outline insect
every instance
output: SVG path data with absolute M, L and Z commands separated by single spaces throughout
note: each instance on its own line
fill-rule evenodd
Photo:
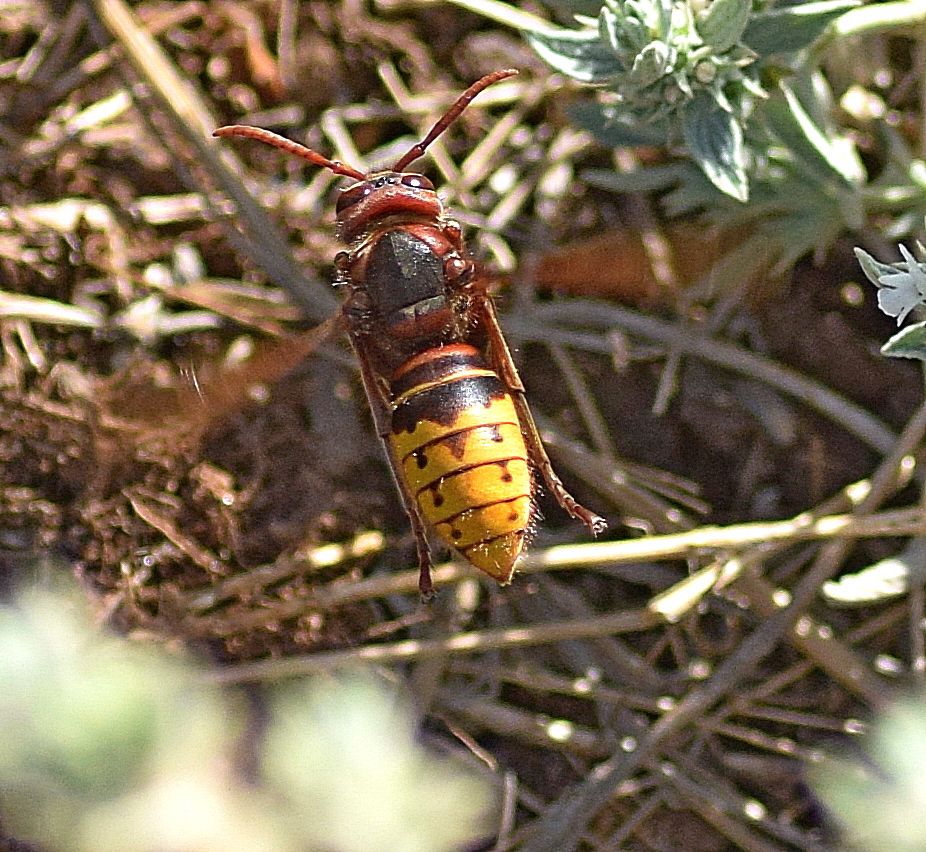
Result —
M 486 275 L 465 249 L 460 225 L 448 217 L 430 179 L 407 170 L 485 88 L 518 73 L 507 68 L 487 75 L 468 88 L 422 139 L 388 169 L 367 174 L 264 129 L 240 125 L 221 127 L 213 135 L 243 137 L 264 142 L 354 181 L 341 190 L 336 205 L 337 234 L 348 248 L 335 257 L 336 283 L 344 293 L 340 320 L 356 353 L 366 394 L 416 538 L 420 570 L 419 589 L 425 599 L 433 594 L 427 525 L 470 563 L 503 584 L 508 583 L 529 536 L 534 512 L 534 473 L 538 473 L 563 508 L 596 535 L 607 527 L 603 519 L 575 501 L 553 470 L 528 407 L 523 386 L 496 317 Z

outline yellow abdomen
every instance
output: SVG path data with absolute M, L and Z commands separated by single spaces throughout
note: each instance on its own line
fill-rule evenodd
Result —
M 503 583 L 510 581 L 516 560 L 525 547 L 533 511 L 531 470 L 517 412 L 511 396 L 474 346 L 461 344 L 431 349 L 402 366 L 393 380 L 393 431 L 390 440 L 401 467 L 399 472 L 424 515 L 445 542 L 461 553 L 471 564 Z

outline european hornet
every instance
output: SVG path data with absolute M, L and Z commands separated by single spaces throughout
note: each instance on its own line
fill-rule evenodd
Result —
M 425 522 L 470 563 L 503 584 L 508 583 L 529 536 L 535 511 L 533 472 L 537 470 L 561 506 L 595 535 L 607 528 L 604 520 L 578 503 L 568 492 L 552 468 L 525 399 L 524 388 L 498 322 L 483 270 L 468 256 L 459 223 L 449 219 L 430 179 L 406 170 L 485 88 L 518 72 L 508 68 L 487 75 L 468 88 L 423 138 L 389 169 L 366 174 L 266 130 L 250 126 L 226 126 L 215 131 L 216 137 L 237 136 L 261 141 L 356 181 L 341 190 L 336 206 L 337 234 L 348 247 L 336 256 L 336 283 L 345 293 L 339 319 L 357 355 L 365 391 L 416 538 L 422 596 L 432 596 L 431 561 Z

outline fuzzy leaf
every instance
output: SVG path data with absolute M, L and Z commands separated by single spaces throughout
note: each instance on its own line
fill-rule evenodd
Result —
M 800 161 L 803 165 L 813 170 L 823 181 L 836 179 L 849 188 L 854 188 L 858 181 L 857 163 L 851 152 L 834 145 L 813 121 L 791 89 L 782 82 L 779 86 L 779 90 L 766 101 L 763 111 L 771 131 Z
M 917 359 L 926 361 L 926 322 L 919 322 L 903 329 L 889 339 L 881 348 L 881 353 L 887 356 Z
M 668 216 L 674 218 L 701 213 L 718 207 L 718 190 L 702 170 L 690 158 L 673 163 L 677 168 L 677 185 L 662 196 L 662 204 Z
M 673 48 L 659 41 L 651 43 L 638 53 L 636 57 L 628 77 L 628 85 L 643 89 L 653 84 L 666 74 L 676 60 L 676 54 Z
M 597 30 L 574 30 L 561 29 L 544 31 L 529 31 L 525 32 L 528 41 L 537 54 L 553 68 L 581 82 L 597 84 L 606 83 L 624 69 L 617 55 L 602 42 Z
M 715 53 L 722 53 L 735 45 L 741 38 L 746 28 L 752 9 L 752 0 L 715 0 L 709 6 L 704 17 L 696 22 L 696 28 L 705 43 L 712 47 Z
M 603 145 L 612 148 L 622 146 L 626 147 L 647 146 L 656 147 L 666 145 L 669 138 L 668 126 L 662 122 L 652 122 L 645 124 L 623 122 L 614 106 L 600 104 L 586 100 L 567 105 L 566 110 L 568 116 L 575 124 L 593 134 L 597 141 Z
M 601 10 L 597 22 L 597 26 L 601 42 L 612 50 L 615 55 L 620 55 L 621 47 L 621 28 L 619 20 L 615 12 L 606 5 Z
M 847 11 L 860 5 L 859 0 L 821 0 L 821 2 L 812 2 L 765 10 L 752 15 L 741 40 L 764 57 L 772 54 L 793 52 L 807 47 L 820 36 L 829 24 Z
M 742 129 L 735 117 L 717 107 L 710 97 L 703 95 L 697 97 L 686 106 L 684 112 L 684 137 L 692 156 L 709 179 L 719 190 L 740 201 L 748 201 L 749 187 L 745 167 L 745 155 Z

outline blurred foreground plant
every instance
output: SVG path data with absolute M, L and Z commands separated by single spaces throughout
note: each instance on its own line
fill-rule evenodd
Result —
M 469 770 L 424 751 L 416 742 L 412 713 L 383 682 L 369 676 L 288 683 L 267 691 L 268 723 L 263 741 L 247 742 L 243 695 L 208 684 L 201 669 L 153 648 L 99 635 L 78 597 L 32 588 L 13 606 L 0 606 L 0 823 L 9 836 L 53 850 L 72 852 L 245 852 L 289 852 L 296 849 L 324 848 L 341 852 L 376 852 L 401 848 L 410 852 L 443 852 L 485 833 L 491 798 L 489 784 Z M 256 752 L 262 769 L 256 782 L 236 771 L 234 756 L 243 750 Z M 427 812 L 440 814 L 440 820 L 424 819 Z
M 810 779 L 813 788 L 844 829 L 852 848 L 876 852 L 922 852 L 926 847 L 926 777 L 922 771 L 926 759 L 926 702 L 920 698 L 897 703 L 872 728 L 866 761 L 836 757 L 827 758 L 812 768 Z

